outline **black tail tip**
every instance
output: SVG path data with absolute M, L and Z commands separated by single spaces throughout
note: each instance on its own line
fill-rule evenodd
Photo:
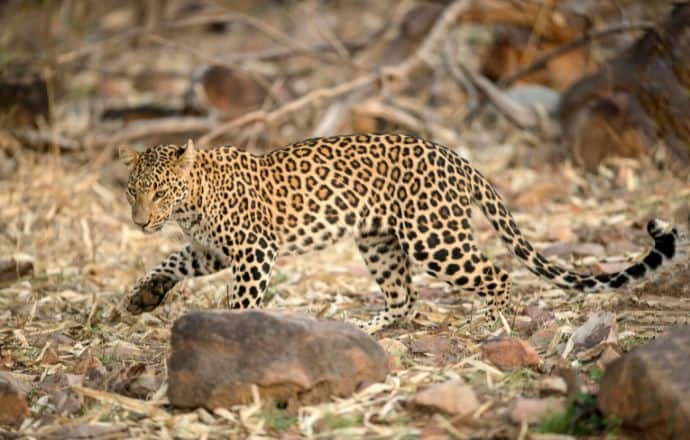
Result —
M 658 238 L 666 234 L 673 232 L 673 228 L 668 223 L 656 218 L 649 221 L 647 225 L 647 230 L 650 235 L 654 238 Z

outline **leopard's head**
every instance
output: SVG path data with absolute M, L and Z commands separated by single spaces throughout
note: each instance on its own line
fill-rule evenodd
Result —
M 141 153 L 127 147 L 120 147 L 119 155 L 124 164 L 129 168 L 130 172 L 127 185 L 127 197 L 132 209 L 132 219 L 134 223 L 141 227 L 144 232 L 154 232 L 160 230 L 180 204 L 187 199 L 189 180 L 188 178 L 196 157 L 196 148 L 190 139 L 186 145 L 160 145 L 152 147 Z

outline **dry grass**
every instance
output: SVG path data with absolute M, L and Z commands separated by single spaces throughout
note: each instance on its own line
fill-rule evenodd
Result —
M 410 438 L 432 436 L 460 438 L 539 438 L 536 428 L 512 424 L 507 415 L 514 398 L 538 396 L 537 382 L 555 367 L 570 366 L 586 388 L 596 392 L 596 356 L 584 362 L 572 351 L 562 360 L 570 335 L 596 310 L 614 311 L 618 319 L 618 350 L 626 351 L 675 323 L 690 321 L 687 260 L 644 287 L 586 296 L 558 290 L 528 273 L 507 251 L 480 215 L 473 222 L 485 253 L 512 273 L 517 316 L 508 316 L 499 325 L 489 325 L 483 317 L 484 303 L 420 274 L 414 277 L 421 293 L 415 322 L 385 330 L 375 337 L 391 348 L 395 368 L 384 383 L 376 384 L 350 397 L 303 408 L 291 415 L 256 397 L 254 404 L 224 409 L 183 412 L 169 407 L 165 398 L 168 342 L 173 321 L 191 309 L 225 308 L 227 293 L 224 274 L 182 282 L 155 312 L 134 318 L 115 311 L 130 285 L 165 255 L 183 245 L 182 233 L 172 224 L 156 235 L 145 235 L 132 226 L 123 187 L 125 169 L 113 160 L 115 145 L 63 155 L 8 146 L 0 140 L 0 257 L 26 253 L 35 260 L 34 274 L 0 288 L 0 370 L 8 370 L 28 385 L 30 416 L 11 432 L 0 430 L 0 437 L 197 438 L 291 437 L 338 438 Z M 612 160 L 596 174 L 586 174 L 566 161 L 551 166 L 545 160 L 556 147 L 501 122 L 481 121 L 468 128 L 458 124 L 467 102 L 452 79 L 441 72 L 424 88 L 400 92 L 387 83 L 367 109 L 392 109 L 406 121 L 434 140 L 454 139 L 454 145 L 494 182 L 509 203 L 522 230 L 539 249 L 549 249 L 568 264 L 584 269 L 613 267 L 638 255 L 650 244 L 643 226 L 650 217 L 661 217 L 687 229 L 690 187 L 644 161 Z M 86 60 L 67 86 L 92 86 L 90 100 L 100 104 L 110 92 L 110 104 L 154 96 L 163 100 L 181 96 L 187 81 L 166 74 L 189 71 L 215 53 L 264 51 L 265 41 L 246 37 L 247 30 L 240 27 L 219 38 L 193 31 L 162 35 L 169 44 L 143 44 L 133 51 L 113 51 L 122 41 L 114 39 L 83 47 Z M 351 241 L 345 241 L 323 252 L 279 260 L 270 290 L 269 308 L 306 312 L 321 318 L 368 317 L 384 303 Z M 556 327 L 549 341 L 537 348 L 544 361 L 544 371 L 501 372 L 482 359 L 481 345 L 488 337 L 508 333 L 526 338 L 532 333 L 522 326 L 525 307 L 531 305 L 555 312 Z M 356 65 L 364 58 L 332 53 L 250 63 L 254 71 L 286 75 L 298 95 L 349 81 L 376 67 Z M 430 384 L 461 377 L 476 389 L 481 407 L 464 419 L 425 411 L 409 404 L 416 391 Z M 303 108 L 278 127 L 249 127 L 249 131 L 230 134 L 234 142 L 243 144 L 263 133 L 262 142 L 275 146 L 281 141 L 295 141 L 310 135 L 332 103 L 319 101 Z M 294 17 L 323 14 L 326 23 L 342 11 L 312 10 L 298 2 L 297 10 L 262 17 L 273 26 L 293 30 L 301 47 L 320 41 L 311 29 L 294 28 Z M 69 95 L 54 108 L 55 124 L 62 132 L 79 132 L 72 124 L 81 117 L 76 96 Z M 363 22 L 381 26 L 394 8 L 383 2 L 364 19 L 351 19 L 350 37 L 370 34 L 357 28 Z M 91 120 L 77 137 L 86 144 L 93 129 L 102 140 L 119 130 Z M 475 28 L 457 33 L 468 54 L 485 35 Z M 134 89 L 133 73 L 162 71 L 161 80 L 152 79 L 144 91 Z M 354 129 L 347 116 L 336 124 L 338 132 Z M 347 104 L 366 109 L 367 92 Z M 124 78 L 101 73 L 109 69 L 125 71 Z M 82 52 L 69 50 L 67 54 L 81 60 Z
M 482 318 L 482 303 L 421 275 L 415 278 L 422 292 L 418 318 L 412 324 L 383 331 L 377 338 L 395 339 L 409 349 L 424 336 L 447 337 L 453 341 L 453 350 L 432 355 L 404 350 L 397 361 L 398 367 L 383 384 L 375 385 L 350 398 L 303 408 L 294 416 L 258 402 L 254 405 L 209 411 L 181 412 L 167 408 L 165 397 L 167 343 L 172 322 L 190 309 L 224 308 L 227 290 L 221 276 L 184 282 L 157 312 L 135 318 L 114 313 L 127 287 L 160 257 L 181 245 L 183 237 L 174 225 L 155 235 L 145 235 L 132 228 L 122 186 L 108 182 L 108 173 L 120 164 L 21 152 L 12 159 L 17 168 L 2 180 L 0 252 L 4 255 L 22 253 L 35 257 L 35 274 L 0 290 L 2 365 L 32 383 L 31 413 L 18 432 L 38 434 L 64 424 L 107 423 L 114 435 L 188 438 L 257 435 L 404 437 L 437 430 L 457 437 L 514 436 L 519 428 L 506 421 L 506 409 L 513 397 L 534 395 L 539 372 L 502 373 L 481 361 L 481 340 L 504 331 L 503 324 L 490 329 Z M 634 227 L 652 214 L 673 217 L 688 205 L 689 187 L 653 170 L 642 172 L 623 164 L 633 177 L 633 189 L 624 192 L 606 177 L 592 176 L 583 181 L 567 164 L 552 170 L 492 169 L 511 148 L 497 145 L 480 153 L 493 163 L 476 158 L 479 168 L 489 169 L 504 193 L 532 194 L 545 185 L 559 182 L 556 192 L 568 197 L 542 196 L 528 209 L 517 208 L 516 214 L 527 235 L 542 248 L 557 235 L 570 234 L 573 243 L 603 243 L 607 254 L 628 257 L 647 245 L 644 232 Z M 520 307 L 533 303 L 555 312 L 561 336 L 550 353 L 541 352 L 547 364 L 556 362 L 570 333 L 594 311 L 602 309 L 618 312 L 620 347 L 627 349 L 663 330 L 674 321 L 688 321 L 689 299 L 660 295 L 632 295 L 627 291 L 586 296 L 569 294 L 532 277 L 509 257 L 483 221 L 477 220 L 478 237 L 491 257 L 513 271 Z M 381 306 L 381 300 L 353 244 L 347 240 L 324 252 L 279 260 L 271 291 L 270 308 L 304 311 L 325 318 L 342 318 L 345 313 L 363 318 Z M 459 420 L 414 409 L 407 402 L 421 386 L 459 377 L 474 385 L 483 404 L 473 417 Z M 143 364 L 152 383 L 145 384 L 142 399 L 133 399 L 112 391 L 134 365 Z M 52 375 L 69 377 L 77 405 L 60 405 L 54 393 L 40 385 Z M 99 391 L 82 385 L 95 370 L 105 375 Z M 506 326 L 516 323 L 508 316 Z M 588 364 L 577 368 L 587 372 Z

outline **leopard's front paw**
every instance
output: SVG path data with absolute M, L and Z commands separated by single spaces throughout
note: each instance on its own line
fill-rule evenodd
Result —
M 130 313 L 135 315 L 151 311 L 160 305 L 168 291 L 175 285 L 175 281 L 165 278 L 159 279 L 148 279 L 142 280 L 135 285 L 131 293 L 126 301 L 126 310 Z

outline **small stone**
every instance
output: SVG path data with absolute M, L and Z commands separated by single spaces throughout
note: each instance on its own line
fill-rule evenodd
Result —
M 576 329 L 572 336 L 575 351 L 579 351 L 591 349 L 603 342 L 612 343 L 617 343 L 617 333 L 616 314 L 608 312 L 600 312 L 592 315 L 583 325 Z
M 454 347 L 451 339 L 446 337 L 433 335 L 426 335 L 412 341 L 410 349 L 414 353 L 428 353 L 438 357 L 441 357 L 450 353 L 453 351 Z
M 601 370 L 605 370 L 612 362 L 618 359 L 621 355 L 614 349 L 610 346 L 606 346 L 598 361 L 597 360 L 597 365 Z
M 26 390 L 22 383 L 16 380 L 10 372 L 0 372 L 0 426 L 19 426 L 25 417 L 29 415 L 29 410 L 26 399 Z
M 562 257 L 572 253 L 573 243 L 558 242 L 548 246 L 542 250 L 542 254 L 547 258 L 552 257 Z
M 535 347 L 540 350 L 545 350 L 551 343 L 554 338 L 558 333 L 559 329 L 557 323 L 552 321 L 546 325 L 542 328 L 536 331 L 529 339 L 530 343 Z
M 425 426 L 420 430 L 418 438 L 426 440 L 447 440 L 449 436 L 448 431 L 439 425 L 438 423 L 433 420 L 429 420 Z
M 34 268 L 34 258 L 30 256 L 22 254 L 18 254 L 8 258 L 4 258 L 0 259 L 0 286 L 7 285 L 23 277 L 24 276 L 32 273 Z
M 107 345 L 108 346 L 105 351 L 105 356 L 113 360 L 120 361 L 137 360 L 143 358 L 143 353 L 139 347 L 129 342 L 121 340 L 117 340 Z
M 395 339 L 389 338 L 383 338 L 378 341 L 381 346 L 389 355 L 389 366 L 392 371 L 398 371 L 403 369 L 402 357 L 408 354 L 409 350 L 406 345 L 399 341 Z
M 552 311 L 543 309 L 535 305 L 531 305 L 526 307 L 525 308 L 525 314 L 530 317 L 532 322 L 533 328 L 535 330 L 543 326 L 547 323 L 551 321 L 555 320 L 555 316 Z
M 202 407 L 212 410 L 216 408 L 248 403 L 253 400 L 252 388 L 255 384 L 262 398 L 289 404 L 310 404 L 327 400 L 334 396 L 347 396 L 368 384 L 383 381 L 388 373 L 388 355 L 372 337 L 348 323 L 337 321 L 318 321 L 304 314 L 281 313 L 258 310 L 219 312 L 195 312 L 184 316 L 176 321 L 172 329 L 169 374 L 168 397 L 172 405 L 185 408 Z
M 42 357 L 41 359 L 41 363 L 46 364 L 51 364 L 49 365 L 56 364 L 59 360 L 59 358 L 57 352 L 51 347 L 49 347 L 45 352 Z
M 583 325 L 576 329 L 571 338 L 572 345 L 565 349 L 569 351 L 571 346 L 580 362 L 588 362 L 600 356 L 607 346 L 616 345 L 618 341 L 617 330 L 616 317 L 614 313 L 606 312 L 602 312 L 591 315 Z M 564 355 L 569 355 L 569 352 Z
M 595 275 L 607 273 L 614 273 L 623 271 L 630 266 L 630 262 L 615 262 L 611 263 L 601 262 L 596 262 L 590 266 L 592 273 Z
M 603 245 L 595 243 L 578 243 L 573 246 L 572 251 L 577 257 L 584 257 L 588 256 L 603 257 L 606 255 L 606 251 Z
M 543 399 L 517 398 L 510 411 L 510 419 L 515 423 L 536 423 L 549 416 L 563 412 L 566 408 L 566 399 L 563 397 L 551 397 Z
M 530 333 L 533 327 L 533 323 L 532 319 L 528 316 L 516 316 L 511 326 L 513 329 L 521 333 Z
M 558 242 L 568 243 L 574 241 L 575 237 L 571 225 L 563 222 L 557 224 L 553 224 L 548 227 L 547 238 L 550 240 L 554 240 Z
M 83 376 L 71 374 L 57 373 L 55 374 L 47 375 L 44 379 L 38 386 L 43 393 L 50 395 L 50 401 L 54 409 L 56 414 L 63 415 L 73 414 L 82 409 L 83 401 L 83 396 L 70 390 L 72 385 L 83 385 Z
M 675 326 L 667 333 L 612 362 L 606 369 L 601 382 L 598 403 L 600 409 L 606 414 L 612 414 L 622 419 L 624 427 L 633 429 L 640 435 L 636 438 L 687 438 L 690 415 L 690 340 L 690 326 Z
M 562 377 L 558 376 L 548 376 L 543 378 L 538 382 L 537 387 L 541 395 L 560 394 L 567 394 L 568 388 L 566 381 Z
M 416 405 L 434 410 L 439 410 L 451 415 L 465 415 L 473 413 L 479 406 L 476 394 L 471 386 L 463 383 L 461 380 L 453 380 L 443 383 L 435 384 L 416 394 L 412 401 Z
M 156 375 L 154 370 L 142 363 L 136 363 L 120 370 L 115 378 L 110 381 L 109 390 L 126 396 L 138 398 L 145 398 L 157 390 L 160 386 L 162 382 L 162 378 Z
M 522 367 L 540 367 L 542 364 L 542 360 L 529 342 L 513 337 L 508 337 L 489 341 L 483 344 L 482 349 L 484 357 L 496 366 L 502 370 L 511 370 Z
M 381 347 L 388 353 L 395 356 L 401 356 L 409 353 L 408 347 L 397 339 L 387 338 L 381 338 L 378 342 Z

